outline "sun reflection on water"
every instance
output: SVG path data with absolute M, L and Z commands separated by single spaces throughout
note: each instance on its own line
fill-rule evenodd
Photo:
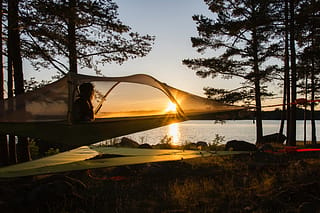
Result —
M 171 137 L 171 141 L 173 145 L 179 145 L 180 143 L 180 138 L 181 134 L 180 131 L 180 127 L 179 123 L 173 123 L 168 126 L 168 136 Z

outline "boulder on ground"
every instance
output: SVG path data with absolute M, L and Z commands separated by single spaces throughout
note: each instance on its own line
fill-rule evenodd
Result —
M 122 137 L 121 140 L 122 141 L 115 146 L 121 147 L 134 148 L 138 148 L 139 146 L 139 144 L 135 141 L 131 139 L 126 137 Z
M 169 143 L 157 143 L 159 144 L 155 144 L 153 147 L 153 148 L 160 149 L 172 149 L 173 147 L 173 145 Z
M 225 150 L 240 151 L 256 151 L 257 149 L 255 145 L 251 143 L 244 141 L 234 140 L 230 140 L 232 141 L 228 141 L 225 146 Z
M 273 133 L 275 134 L 271 134 L 263 136 L 261 141 L 258 141 L 258 144 L 275 143 L 279 144 L 283 144 L 286 139 L 287 139 L 285 135 L 277 133 Z
M 197 144 L 195 143 L 189 143 L 185 145 L 184 144 L 184 149 L 189 150 L 197 150 Z
M 152 146 L 150 144 L 146 143 L 139 145 L 139 148 L 150 149 L 152 149 Z
M 208 147 L 208 146 L 207 142 L 202 141 L 198 141 L 196 144 L 197 148 L 199 149 L 203 149 Z

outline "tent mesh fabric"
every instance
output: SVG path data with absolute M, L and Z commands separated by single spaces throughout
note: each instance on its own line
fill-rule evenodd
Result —
M 66 115 L 68 114 L 68 84 L 67 78 L 63 78 L 63 79 L 44 87 L 31 92 L 26 93 L 15 97 L 4 100 L 2 107 L 4 108 L 0 112 L 0 122 L 32 122 L 48 120 L 61 120 L 66 119 Z
M 124 77 L 98 77 L 75 74 L 70 73 L 63 78 L 42 88 L 4 100 L 0 105 L 0 133 L 38 138 L 42 140 L 55 142 L 67 145 L 68 148 L 91 144 L 103 140 L 121 136 L 170 124 L 170 123 L 184 121 L 190 119 L 208 119 L 208 116 L 219 113 L 228 114 L 227 112 L 240 110 L 243 108 L 236 106 L 223 104 L 209 99 L 200 97 L 174 88 L 162 83 L 150 76 L 141 74 Z M 91 82 L 94 86 L 95 96 L 93 101 L 93 105 L 95 113 L 95 121 L 86 123 L 72 123 L 72 107 L 73 103 L 79 94 L 78 89 L 81 84 L 87 82 Z
M 223 104 L 215 101 L 197 96 L 174 88 L 162 83 L 150 76 L 141 74 L 125 77 L 96 77 L 71 74 L 58 81 L 36 90 L 5 100 L 2 105 L 3 109 L 0 113 L 0 122 L 28 122 L 51 121 L 68 121 L 72 108 L 72 103 L 78 95 L 78 86 L 85 82 L 90 82 L 94 85 L 95 91 L 95 96 L 93 101 L 93 105 L 96 112 L 95 119 L 106 118 L 129 117 L 143 116 L 162 115 L 170 113 L 177 113 L 181 116 L 185 116 L 204 113 L 206 114 L 210 113 L 223 112 L 241 109 L 241 107 Z

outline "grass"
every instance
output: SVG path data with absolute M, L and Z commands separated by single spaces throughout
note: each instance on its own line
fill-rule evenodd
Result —
M 320 161 L 318 153 L 297 154 L 283 154 L 279 155 L 259 153 L 228 156 L 220 156 L 204 157 L 179 161 L 155 163 L 95 169 L 41 176 L 37 176 L 13 179 L 4 179 L 0 181 L 0 208 L 4 212 L 70 212 L 189 212 L 300 212 L 305 208 L 319 210 L 318 202 L 320 198 Z

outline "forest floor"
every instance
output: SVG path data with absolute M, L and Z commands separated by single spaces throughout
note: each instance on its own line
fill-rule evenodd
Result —
M 1 212 L 79 212 L 83 213 L 96 212 L 115 212 L 119 213 L 138 212 L 190 213 L 201 212 L 320 212 L 320 153 L 316 152 L 286 153 L 273 153 L 254 152 L 247 154 L 201 157 L 185 160 L 161 162 L 75 171 L 15 178 L 0 179 L 0 206 Z

